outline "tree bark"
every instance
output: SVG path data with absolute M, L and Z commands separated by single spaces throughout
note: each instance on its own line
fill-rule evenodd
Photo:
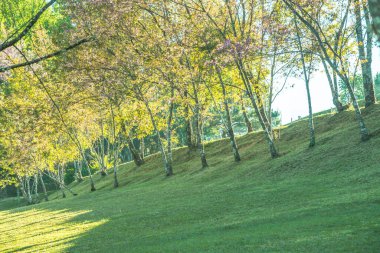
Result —
M 314 147 L 315 145 L 315 132 L 313 119 L 313 115 L 310 90 L 309 84 L 311 71 L 311 66 L 312 62 L 309 63 L 309 67 L 306 66 L 305 57 L 299 28 L 297 24 L 296 18 L 294 18 L 294 22 L 295 24 L 298 47 L 300 51 L 300 53 L 304 78 L 306 89 L 308 104 L 308 109 L 309 113 L 308 122 L 310 135 L 309 136 L 310 140 L 309 141 L 309 147 Z M 312 61 L 312 57 L 311 60 L 309 61 Z
M 249 119 L 246 111 L 246 107 L 245 109 L 243 98 L 241 98 L 241 108 L 244 119 L 247 129 L 247 133 L 249 133 L 253 132 L 253 129 L 252 124 Z
M 172 124 L 174 105 L 174 87 L 172 84 L 171 91 L 171 96 L 169 104 L 169 113 L 167 121 L 167 155 L 166 172 L 167 176 L 171 176 L 173 174 L 172 161 Z
M 239 152 L 238 147 L 233 129 L 231 118 L 230 111 L 227 98 L 226 88 L 222 77 L 220 68 L 216 65 L 216 70 L 219 80 L 222 90 L 223 98 L 223 102 L 226 115 L 226 126 L 230 140 L 231 146 L 232 148 L 235 161 L 237 162 L 241 161 L 241 158 Z
M 114 158 L 113 165 L 114 185 L 114 189 L 115 188 L 119 187 L 118 177 L 117 176 L 118 150 L 118 142 L 116 136 L 116 132 L 115 117 L 113 107 L 111 103 L 110 107 L 111 111 L 112 132 L 113 138 L 113 154 Z
M 334 83 L 327 65 L 325 60 L 321 55 L 321 60 L 324 67 L 325 73 L 328 80 L 333 99 L 333 103 L 335 106 L 337 110 L 337 112 L 341 112 L 344 111 L 344 108 L 342 104 L 339 99 L 339 95 L 338 91 L 335 87 Z
M 38 201 L 39 196 L 38 193 L 38 177 L 37 172 L 34 176 L 34 191 L 35 197 Z
M 28 204 L 33 204 L 33 201 L 31 193 L 30 184 L 30 180 L 29 176 L 25 176 L 26 186 L 26 192 L 27 200 Z
M 160 134 L 155 120 L 153 114 L 147 101 L 144 100 L 144 103 L 146 107 L 152 123 L 154 130 L 155 131 L 157 140 L 156 141 L 158 146 L 160 150 L 164 165 L 165 169 L 166 176 L 170 176 L 174 174 L 173 173 L 172 168 L 165 151 L 163 144 L 161 140 Z
M 361 65 L 362 74 L 363 80 L 363 86 L 365 98 L 365 106 L 367 107 L 374 104 L 376 101 L 374 90 L 374 87 L 371 66 L 371 57 L 368 55 L 366 55 L 365 48 L 364 40 L 362 23 L 361 6 L 360 0 L 354 0 L 354 6 L 355 22 L 356 37 L 358 46 L 359 58 Z M 371 32 L 367 33 L 367 39 L 372 39 Z M 371 53 L 373 49 L 367 49 L 367 53 Z M 368 46 L 372 47 L 372 42 L 369 42 Z
M 134 162 L 138 167 L 144 164 L 144 159 L 141 155 L 139 151 L 135 146 L 133 142 L 133 140 L 131 136 L 131 132 L 130 131 L 126 137 L 127 144 L 130 152 L 132 156 L 132 158 Z M 126 127 L 125 122 L 122 122 L 121 129 L 122 127 L 122 132 L 126 133 Z
M 276 65 L 276 60 L 277 46 L 275 46 L 271 65 L 270 78 L 269 96 L 268 99 L 268 106 L 269 124 L 272 129 L 272 106 L 273 92 L 274 80 Z
M 65 198 L 66 198 L 66 195 L 64 189 L 65 184 L 64 181 L 63 168 L 63 164 L 62 167 L 58 165 L 58 177 L 57 177 L 59 181 L 59 186 L 62 193 L 62 197 Z
M 129 135 L 127 138 L 127 142 L 130 152 L 131 152 L 134 163 L 138 166 L 140 166 L 144 164 L 144 161 L 138 149 L 134 146 L 132 138 Z
M 82 169 L 82 161 L 76 160 L 75 162 L 74 160 L 75 176 L 77 182 L 82 182 L 83 180 L 82 171 L 81 173 Z
M 185 90 L 184 95 L 186 102 L 184 109 L 185 119 L 185 126 L 186 140 L 186 144 L 189 150 L 189 151 L 193 151 L 196 147 L 194 146 L 196 146 L 193 141 L 192 129 L 192 125 L 191 118 L 189 114 L 190 110 L 189 111 L 189 106 L 187 100 L 188 96 L 188 92 L 189 91 Z
M 50 178 L 51 179 L 58 184 L 59 187 L 62 187 L 69 191 L 73 196 L 77 196 L 77 194 L 75 193 L 69 188 L 65 185 L 64 184 L 62 185 L 58 177 L 53 173 L 49 173 L 49 170 L 48 173 L 41 173 L 44 174 Z
M 26 176 L 20 177 L 22 176 L 17 175 L 17 177 L 19 184 L 21 192 L 24 198 L 27 202 L 28 205 L 33 204 L 33 201 L 30 193 L 29 182 L 27 182 L 29 179 L 30 178 Z M 26 188 L 28 189 L 25 189 Z
M 270 152 L 272 158 L 275 158 L 279 156 L 277 149 L 276 149 L 272 135 L 269 130 L 261 114 L 260 110 L 258 106 L 252 90 L 251 84 L 249 80 L 248 75 L 245 69 L 242 61 L 238 59 L 235 59 L 235 62 L 238 68 L 241 77 L 252 104 L 254 108 L 260 124 L 264 132 L 265 137 L 267 140 Z
M 372 20 L 374 32 L 377 34 L 379 42 L 380 40 L 380 0 L 368 0 L 369 8 L 369 10 L 372 16 Z
M 193 90 L 195 103 L 194 112 L 194 121 L 196 136 L 196 143 L 198 151 L 200 154 L 202 169 L 206 168 L 209 166 L 208 165 L 204 148 L 202 140 L 201 130 L 200 115 L 200 107 L 197 89 L 196 88 L 195 82 L 194 79 L 192 83 L 193 87 Z
M 38 173 L 38 174 L 40 181 L 42 187 L 45 200 L 46 201 L 50 200 L 48 198 L 48 196 L 45 184 L 43 180 L 42 174 L 39 170 Z
M 141 158 L 144 159 L 145 155 L 145 143 L 144 138 L 143 136 L 140 140 L 140 150 Z
M 91 189 L 90 190 L 91 192 L 96 191 L 95 185 L 93 179 L 90 167 L 89 166 L 88 162 L 82 149 L 80 151 L 84 160 L 86 168 L 89 174 L 90 182 Z

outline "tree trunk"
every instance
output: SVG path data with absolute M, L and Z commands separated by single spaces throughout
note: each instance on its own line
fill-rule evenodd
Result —
M 81 156 L 85 164 L 86 168 L 87 172 L 88 170 L 90 181 L 90 188 L 91 186 L 90 190 L 91 192 L 96 191 L 96 190 L 92 175 L 91 170 L 90 168 L 84 152 L 82 147 L 78 139 L 77 144 L 77 146 L 79 150 Z
M 342 104 L 339 99 L 339 94 L 337 89 L 335 89 L 335 86 L 333 80 L 331 76 L 327 65 L 325 60 L 322 56 L 320 57 L 326 74 L 331 91 L 333 99 L 333 103 L 335 106 L 337 110 L 337 112 L 341 112 L 345 109 L 344 108 Z
M 299 28 L 297 24 L 296 18 L 294 18 L 294 23 L 295 23 L 298 46 L 298 47 L 300 51 L 301 60 L 305 83 L 307 95 L 309 116 L 308 123 L 309 127 L 310 135 L 309 147 L 314 147 L 315 145 L 315 133 L 313 119 L 313 115 L 311 99 L 309 83 L 310 79 L 313 58 L 310 59 L 311 63 L 310 61 L 308 68 L 306 65 L 302 42 Z
M 39 196 L 38 193 L 38 176 L 36 173 L 34 176 L 34 191 L 35 197 L 38 201 Z
M 368 2 L 366 1 L 362 1 L 363 6 L 363 10 L 366 24 L 366 33 L 367 37 L 366 42 L 366 50 L 367 58 L 368 68 L 370 72 L 369 74 L 371 78 L 372 84 L 372 86 L 370 86 L 370 94 L 373 94 L 373 99 L 375 104 L 376 102 L 376 95 L 372 72 L 372 57 L 373 37 L 373 31 L 368 6 Z
M 310 134 L 310 138 L 309 147 L 314 147 L 315 145 L 315 132 L 313 118 L 313 113 L 312 108 L 310 90 L 309 85 L 309 81 L 308 79 L 305 83 L 306 87 L 308 102 L 309 118 L 308 122 Z
M 366 56 L 364 40 L 362 23 L 361 6 L 360 0 L 354 0 L 354 12 L 356 21 L 355 25 L 356 29 L 356 36 L 358 47 L 359 57 L 361 65 L 363 81 L 363 85 L 365 98 L 365 106 L 367 107 L 375 103 L 376 101 L 374 90 L 374 87 L 371 66 L 371 58 L 367 54 Z M 370 34 L 366 34 L 369 39 L 372 39 L 372 36 Z M 372 43 L 366 46 L 372 47 Z M 367 47 L 367 53 L 372 51 L 368 51 Z
M 369 8 L 369 10 L 372 16 L 372 20 L 374 32 L 376 33 L 378 37 L 378 41 L 380 41 L 380 0 L 368 0 Z
M 144 138 L 143 136 L 140 140 L 140 150 L 141 158 L 144 159 L 145 155 L 145 143 Z
M 244 68 L 242 61 L 237 59 L 236 61 L 235 61 L 239 71 L 241 77 L 252 104 L 254 108 L 260 124 L 263 130 L 268 143 L 269 148 L 270 152 L 272 158 L 275 158 L 279 156 L 279 155 L 275 146 L 272 135 L 267 127 L 267 126 L 264 121 L 259 108 L 255 99 L 248 76 L 248 75 Z
M 198 151 L 200 154 L 202 169 L 203 169 L 209 166 L 208 165 L 204 148 L 202 140 L 201 132 L 200 115 L 200 107 L 199 103 L 198 94 L 197 90 L 195 86 L 195 82 L 193 80 L 193 88 L 195 104 L 194 113 L 194 121 L 196 136 L 196 143 Z
M 30 188 L 28 192 L 25 186 L 30 184 L 25 182 L 28 180 L 29 180 L 27 176 L 22 177 L 17 175 L 17 179 L 18 179 L 21 192 L 24 198 L 27 202 L 27 204 L 32 204 L 33 202 L 30 193 Z M 29 192 L 29 195 L 28 193 Z
M 144 103 L 147 109 L 149 116 L 150 116 L 153 127 L 156 134 L 157 139 L 156 141 L 158 146 L 160 150 L 164 165 L 165 169 L 166 176 L 170 176 L 173 175 L 171 164 L 169 161 L 164 148 L 163 144 L 161 140 L 159 131 L 155 120 L 153 114 L 147 101 L 144 101 Z
M 271 65 L 270 78 L 270 84 L 268 102 L 268 106 L 269 124 L 272 129 L 272 109 L 273 91 L 274 81 L 276 66 L 276 60 L 277 46 L 275 46 L 274 51 L 273 57 Z
M 118 142 L 116 136 L 116 130 L 115 117 L 113 107 L 111 102 L 110 110 L 111 108 L 111 118 L 112 126 L 113 144 L 113 154 L 114 158 L 113 165 L 114 185 L 114 188 L 116 188 L 120 185 L 119 184 L 117 176 L 117 171 L 118 153 Z M 109 148 L 108 151 L 109 153 Z
M 184 109 L 185 119 L 185 124 L 186 140 L 186 144 L 189 150 L 189 151 L 193 151 L 195 148 L 194 142 L 193 141 L 192 128 L 192 124 L 191 119 L 189 113 L 189 106 L 187 102 L 188 95 L 188 91 L 186 90 L 185 89 L 184 96 L 186 100 L 186 104 Z
M 138 149 L 134 146 L 133 141 L 129 135 L 127 138 L 127 142 L 130 152 L 131 152 L 134 163 L 138 166 L 140 166 L 145 163 L 144 162 L 143 158 L 142 158 L 140 153 Z
M 168 144 L 167 151 L 167 163 L 166 168 L 167 176 L 169 176 L 173 174 L 172 163 L 172 124 L 174 105 L 174 87 L 172 83 L 171 91 L 171 95 L 169 109 L 169 113 L 167 121 L 167 146 Z
M 354 109 L 355 109 L 355 114 L 359 124 L 359 127 L 362 141 L 366 141 L 370 139 L 370 136 L 367 128 L 366 127 L 364 120 L 362 116 L 361 111 L 356 99 L 354 92 L 350 83 L 349 84 L 349 80 L 345 79 L 346 80 L 342 80 L 346 83 L 346 86 L 348 90 L 352 100 Z
M 228 103 L 225 85 L 223 80 L 222 77 L 220 68 L 216 65 L 216 70 L 219 80 L 222 90 L 224 107 L 226 115 L 226 126 L 230 140 L 231 145 L 233 152 L 235 161 L 241 161 L 241 158 L 239 152 L 238 147 L 234 133 L 231 118 L 230 111 Z
M 59 177 L 54 173 L 49 173 L 49 170 L 48 173 L 43 173 L 51 179 L 57 184 L 60 189 L 61 187 L 67 189 L 73 196 L 77 196 L 77 194 L 75 193 L 69 188 L 60 182 Z
M 81 173 L 82 169 L 82 161 L 76 160 L 75 162 L 74 160 L 75 176 L 77 182 L 82 182 L 83 180 L 82 171 Z
M 38 174 L 40 181 L 42 187 L 45 200 L 46 201 L 48 201 L 48 196 L 47 192 L 46 187 L 43 180 L 42 174 L 39 170 L 38 173 Z
M 89 174 L 91 190 L 91 192 L 96 191 L 95 185 L 93 179 L 90 167 L 89 166 L 87 159 L 86 159 L 84 154 L 82 150 L 82 156 L 85 162 L 85 165 L 87 170 Z
M 244 119 L 247 129 L 247 133 L 249 133 L 253 132 L 253 130 L 252 123 L 250 121 L 246 112 L 246 107 L 245 109 L 243 98 L 241 98 L 241 108 Z
M 32 198 L 30 186 L 30 180 L 29 176 L 25 176 L 26 186 L 26 195 L 28 204 L 33 204 L 33 200 Z
M 61 166 L 58 165 L 58 174 L 59 186 L 62 193 L 62 197 L 65 198 L 66 198 L 66 195 L 64 189 L 64 184 L 65 186 L 64 179 L 63 170 L 64 166 L 63 165 Z

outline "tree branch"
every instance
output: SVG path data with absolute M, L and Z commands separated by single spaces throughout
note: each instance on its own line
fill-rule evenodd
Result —
M 26 61 L 22 63 L 12 65 L 8 66 L 0 67 L 0 73 L 3 72 L 5 72 L 13 69 L 31 65 L 50 58 L 57 56 L 66 52 L 77 47 L 82 44 L 83 44 L 92 40 L 92 38 L 87 38 L 79 41 L 63 49 L 57 51 L 53 53 L 37 58 L 30 61 Z
M 4 43 L 0 44 L 0 52 L 6 49 L 7 48 L 12 46 L 22 39 L 31 29 L 36 23 L 43 13 L 52 5 L 57 1 L 55 0 L 51 0 L 41 8 L 34 17 L 32 17 L 28 24 L 26 26 L 22 31 L 22 32 L 17 35 L 14 39 L 8 41 L 7 39 Z

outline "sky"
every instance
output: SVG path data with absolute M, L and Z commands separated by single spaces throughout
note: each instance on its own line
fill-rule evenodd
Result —
M 308 106 L 306 88 L 302 78 L 289 78 L 288 81 L 287 88 L 280 93 L 274 102 L 273 105 L 274 110 L 279 110 L 282 115 L 282 124 L 286 124 L 296 119 L 300 116 L 303 117 L 308 115 Z M 329 109 L 334 107 L 332 101 L 331 90 L 330 90 L 327 78 L 321 70 L 314 73 L 310 82 L 311 98 L 312 102 L 313 112 L 317 112 Z M 374 47 L 373 54 L 373 64 L 372 62 L 373 76 L 380 71 L 380 50 L 378 47 Z

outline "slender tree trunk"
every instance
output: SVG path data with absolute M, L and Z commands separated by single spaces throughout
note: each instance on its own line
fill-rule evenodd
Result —
M 339 95 L 338 90 L 335 89 L 334 83 L 329 71 L 328 67 L 324 58 L 321 55 L 321 60 L 324 67 L 325 73 L 328 80 L 333 99 L 333 103 L 335 106 L 337 110 L 337 112 L 341 112 L 345 109 L 344 108 L 342 104 L 339 99 Z
M 65 185 L 60 182 L 62 181 L 60 181 L 58 176 L 54 173 L 42 173 L 44 174 L 54 181 L 58 186 L 60 188 L 64 188 L 70 192 L 73 196 L 77 196 L 78 194 L 75 193 L 69 188 Z
M 31 193 L 30 184 L 30 180 L 29 176 L 25 176 L 26 182 L 26 192 L 27 200 L 28 204 L 33 204 L 33 201 Z
M 309 117 L 308 122 L 310 134 L 310 138 L 309 147 L 314 147 L 315 145 L 315 132 L 313 118 L 313 113 L 312 108 L 310 91 L 309 84 L 309 80 L 305 81 L 305 82 L 307 94 L 308 102 Z
M 202 167 L 203 169 L 207 167 L 208 167 L 208 165 L 204 148 L 202 140 L 201 132 L 200 113 L 200 107 L 199 103 L 198 94 L 197 90 L 195 86 L 195 82 L 193 80 L 193 88 L 195 104 L 194 113 L 194 121 L 196 136 L 196 142 L 197 148 L 200 154 L 201 161 Z
M 247 133 L 249 133 L 253 132 L 253 129 L 252 124 L 249 119 L 247 115 L 246 108 L 245 108 L 243 99 L 241 96 L 241 108 L 244 119 L 247 129 Z
M 139 151 L 135 146 L 133 142 L 133 140 L 131 136 L 131 132 L 129 132 L 127 137 L 126 138 L 127 144 L 130 152 L 132 156 L 132 158 L 134 162 L 138 167 L 144 164 L 144 159 L 141 155 Z M 121 129 L 122 127 L 122 132 L 126 133 L 126 127 L 125 122 L 122 122 Z
M 273 93 L 274 79 L 276 67 L 276 58 L 277 48 L 275 45 L 274 52 L 271 66 L 270 79 L 269 95 L 268 100 L 268 106 L 269 124 L 272 129 L 272 107 Z
M 99 153 L 100 159 L 99 158 L 100 166 L 100 175 L 102 176 L 106 176 L 107 174 L 107 169 L 105 165 L 105 149 L 104 151 L 105 142 L 104 133 L 103 120 L 101 120 L 100 123 L 101 130 L 100 143 L 99 147 L 100 155 Z
M 264 123 L 266 126 L 270 135 L 273 136 L 272 127 L 269 118 L 272 116 L 270 115 L 268 116 L 266 112 L 264 102 L 261 95 L 256 93 L 256 95 L 257 103 L 259 107 L 260 113 L 264 122 Z
M 38 177 L 37 172 L 34 176 L 34 191 L 35 197 L 38 201 L 39 196 L 38 191 Z
M 359 124 L 359 127 L 362 141 L 366 141 L 370 139 L 370 136 L 361 113 L 361 111 L 356 98 L 353 90 L 351 84 L 350 84 L 348 79 L 344 79 L 346 80 L 342 80 L 346 83 L 346 86 L 349 92 L 350 96 L 352 100 L 353 106 L 355 110 L 355 114 Z
M 28 195 L 28 190 L 26 189 L 26 185 L 30 185 L 29 184 L 29 183 L 27 184 L 26 181 L 29 180 L 27 176 L 22 177 L 17 175 L 17 178 L 19 182 L 19 187 L 24 198 L 27 202 L 27 204 L 31 204 L 33 203 L 29 190 L 29 194 Z
M 138 149 L 136 149 L 133 143 L 133 141 L 131 137 L 129 135 L 127 138 L 127 142 L 130 152 L 131 152 L 134 163 L 138 166 L 140 166 L 145 163 L 144 162 L 143 158 L 142 158 L 140 153 Z
M 184 108 L 185 120 L 185 124 L 186 140 L 186 144 L 189 150 L 189 151 L 193 151 L 195 148 L 195 146 L 193 140 L 192 129 L 192 125 L 191 118 L 189 114 L 189 106 L 187 102 L 188 95 L 188 91 L 186 90 L 185 89 L 184 96 L 186 100 L 186 104 Z
M 116 132 L 115 117 L 113 108 L 112 104 L 110 104 L 111 114 L 112 131 L 113 139 L 113 154 L 114 158 L 113 165 L 114 185 L 114 188 L 116 188 L 120 185 L 119 184 L 117 176 L 117 171 L 118 153 L 118 142 L 116 136 Z M 109 150 L 108 151 L 109 153 Z
M 173 173 L 172 168 L 165 151 L 164 146 L 161 140 L 160 134 L 155 120 L 153 114 L 147 101 L 144 100 L 144 102 L 151 120 L 155 133 L 156 133 L 157 141 L 156 141 L 158 146 L 160 150 L 164 165 L 165 169 L 166 176 L 170 176 L 174 174 Z
M 96 191 L 95 185 L 93 179 L 90 167 L 89 166 L 89 165 L 84 153 L 83 154 L 83 150 L 81 150 L 83 159 L 84 159 L 85 165 L 87 170 L 89 174 L 90 182 L 91 189 L 89 190 L 93 191 L 91 192 Z
M 374 87 L 370 60 L 366 54 L 364 40 L 362 23 L 361 6 L 360 0 L 354 0 L 354 11 L 356 22 L 355 26 L 356 28 L 356 37 L 358 45 L 359 57 L 361 65 L 363 81 L 363 85 L 365 98 L 365 106 L 367 107 L 375 103 L 376 101 L 374 90 Z M 370 35 L 366 35 L 371 39 L 372 39 Z M 372 47 L 372 42 L 368 46 Z M 371 51 L 366 50 L 370 53 Z
M 59 181 L 59 187 L 62 193 L 62 197 L 65 198 L 66 198 L 66 194 L 65 193 L 64 188 L 63 186 L 65 185 L 63 175 L 63 164 L 62 167 L 58 165 L 58 175 L 57 177 Z
M 45 200 L 46 201 L 48 201 L 48 196 L 45 184 L 43 180 L 42 174 L 39 170 L 38 173 L 38 174 L 40 182 L 42 187 Z
M 172 124 L 174 105 L 174 87 L 172 84 L 171 91 L 171 96 L 169 108 L 169 113 L 167 121 L 167 146 L 168 144 L 167 151 L 167 159 L 166 170 L 167 176 L 169 176 L 173 174 L 172 163 Z
M 222 77 L 220 68 L 216 65 L 216 70 L 219 80 L 222 90 L 224 107 L 226 115 L 226 126 L 230 140 L 231 145 L 233 152 L 235 161 L 241 161 L 241 158 L 239 152 L 238 147 L 233 129 L 230 112 L 229 106 L 228 104 L 226 88 Z
M 144 159 L 145 155 L 145 143 L 144 138 L 143 136 L 140 140 L 140 150 L 141 158 Z
M 372 68 L 372 57 L 373 37 L 373 32 L 371 20 L 369 11 L 368 6 L 368 1 L 362 1 L 363 6 L 363 10 L 366 24 L 366 36 L 367 34 L 366 44 L 367 64 L 368 64 L 369 74 L 371 78 L 372 84 L 372 86 L 370 86 L 370 94 L 374 95 L 373 96 L 372 98 L 374 102 L 375 104 L 376 102 L 376 96 L 375 87 L 373 79 Z
M 372 16 L 373 25 L 374 31 L 377 35 L 378 37 L 378 41 L 380 41 L 380 0 L 368 0 L 369 8 L 369 10 Z
M 299 28 L 297 24 L 296 18 L 295 16 L 294 21 L 296 29 L 296 33 L 297 37 L 298 47 L 300 51 L 301 60 L 305 83 L 308 102 L 309 117 L 308 122 L 309 127 L 310 135 L 309 147 L 314 147 L 315 145 L 315 132 L 314 128 L 313 115 L 311 99 L 309 83 L 310 79 L 312 64 L 313 58 L 311 58 L 309 65 L 309 67 L 306 66 L 305 57 Z
M 82 169 L 82 161 L 76 160 L 74 161 L 75 173 L 75 177 L 77 182 L 82 182 L 83 180 L 82 171 L 81 173 Z
M 247 72 L 245 71 L 244 66 L 241 60 L 236 60 L 236 64 L 238 68 L 239 72 L 241 76 L 247 92 L 254 108 L 258 119 L 261 126 L 264 132 L 266 138 L 268 142 L 270 153 L 272 158 L 275 158 L 279 156 L 278 152 L 275 146 L 272 135 L 267 127 L 267 126 L 264 121 L 259 108 L 255 99 L 248 76 Z

